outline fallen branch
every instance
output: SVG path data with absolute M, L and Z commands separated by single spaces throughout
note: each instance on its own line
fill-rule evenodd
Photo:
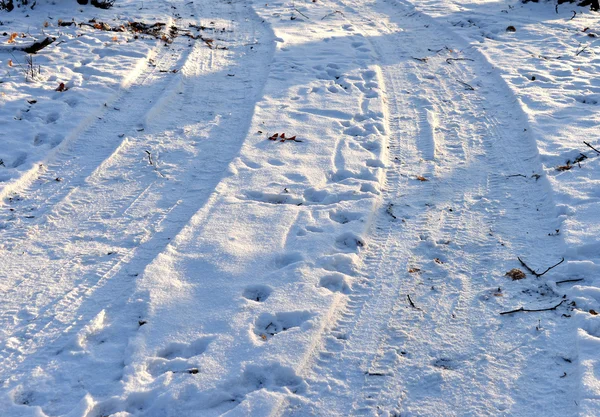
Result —
M 520 309 L 510 310 L 512 311 L 501 312 L 500 315 L 504 315 L 509 314 L 520 312 L 535 312 L 550 311 L 555 310 L 567 300 L 562 300 L 561 302 L 556 305 L 552 307 L 541 309 L 526 309 L 523 307 L 518 308 Z
M 551 266 L 541 273 L 538 273 L 531 268 L 519 257 L 518 258 L 518 259 L 522 266 L 528 270 L 531 274 L 539 278 L 545 274 L 552 269 L 564 262 L 565 258 L 563 257 L 559 262 L 552 266 Z
M 29 54 L 35 54 L 46 47 L 53 43 L 56 39 L 56 38 L 47 37 L 43 40 L 38 42 L 36 42 L 30 45 L 29 46 L 16 48 L 17 49 Z
M 473 59 L 465 58 L 447 58 L 446 61 L 449 64 L 453 63 L 451 62 L 454 61 L 474 61 Z
M 417 310 L 422 310 L 416 306 L 412 300 L 410 296 L 410 295 L 407 294 L 407 296 L 409 303 L 411 307 Z
M 563 280 L 555 282 L 555 284 L 569 283 L 574 282 L 579 282 L 584 280 L 583 278 L 581 279 L 571 279 Z
M 587 142 L 585 141 L 582 142 L 600 155 L 600 151 Z

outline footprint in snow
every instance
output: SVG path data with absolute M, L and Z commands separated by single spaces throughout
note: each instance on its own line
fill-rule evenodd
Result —
M 252 285 L 247 287 L 243 292 L 243 297 L 250 300 L 257 302 L 265 302 L 273 290 L 269 286 L 263 285 Z
M 279 333 L 284 332 L 297 327 L 304 328 L 305 324 L 313 315 L 307 311 L 294 311 L 292 312 L 285 312 L 273 314 L 269 313 L 264 313 L 259 316 L 255 323 L 254 333 L 263 341 L 267 341 Z

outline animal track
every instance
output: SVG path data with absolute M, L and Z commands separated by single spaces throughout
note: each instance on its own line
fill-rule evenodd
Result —
M 34 138 L 33 144 L 36 146 L 40 146 L 47 142 L 48 135 L 46 134 L 48 133 L 37 133 Z
M 351 232 L 347 232 L 339 236 L 336 240 L 336 245 L 341 249 L 348 250 L 356 252 L 365 246 L 364 240 L 359 236 Z
M 294 196 L 288 193 L 274 194 L 276 193 L 266 193 L 258 191 L 247 191 L 246 194 L 246 199 L 271 204 L 280 204 L 301 205 L 304 201 L 303 199 Z
M 317 265 L 324 269 L 328 271 L 335 272 L 339 272 L 348 275 L 356 275 L 359 268 L 358 267 L 353 256 L 345 254 L 336 254 L 334 255 L 324 256 L 318 259 Z
M 49 114 L 46 119 L 46 123 L 49 124 L 56 122 L 60 117 L 60 114 L 56 112 L 53 112 Z
M 214 339 L 213 337 L 203 337 L 189 344 L 177 342 L 170 344 L 158 352 L 158 356 L 165 359 L 185 358 L 185 359 L 200 355 L 200 354 L 204 353 L 208 346 Z
M 266 366 L 248 365 L 242 375 L 241 383 L 250 390 L 250 392 L 262 389 L 267 389 L 273 391 L 279 391 L 285 388 L 295 394 L 299 394 L 305 392 L 307 385 L 305 381 L 295 373 L 293 369 L 276 364 Z
M 306 311 L 296 311 L 292 312 L 277 313 L 274 315 L 270 313 L 264 313 L 259 316 L 255 323 L 255 333 L 261 340 L 266 341 L 278 334 L 292 328 L 299 327 L 313 316 L 311 313 Z
M 591 105 L 597 105 L 600 101 L 600 95 L 590 95 L 586 96 L 576 96 L 575 98 L 579 103 Z
M 346 277 L 342 274 L 338 273 L 328 275 L 324 276 L 320 279 L 319 286 L 320 286 L 329 290 L 332 292 L 340 292 L 346 294 L 352 293 L 351 287 Z
M 271 295 L 272 289 L 265 285 L 252 285 L 245 288 L 243 293 L 243 297 L 253 301 L 259 302 L 263 302 Z
M 290 253 L 279 254 L 274 257 L 274 264 L 277 269 L 282 269 L 292 264 L 304 261 L 304 257 L 301 253 L 297 252 L 288 252 Z
M 178 342 L 169 344 L 158 352 L 156 357 L 149 359 L 146 366 L 148 371 L 152 376 L 157 377 L 168 372 L 177 373 L 198 374 L 199 370 L 196 357 L 204 353 L 209 345 L 214 339 L 214 337 L 202 337 L 189 344 Z
M 330 219 L 338 223 L 342 224 L 346 224 L 352 221 L 360 220 L 362 218 L 362 214 L 357 212 L 351 212 L 343 210 L 336 210 L 334 211 L 330 211 L 329 214 Z

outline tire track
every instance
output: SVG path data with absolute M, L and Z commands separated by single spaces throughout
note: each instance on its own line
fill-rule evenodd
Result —
M 5 296 L 3 309 L 6 313 L 2 319 L 5 346 L 0 350 L 3 360 L 0 368 L 13 384 L 25 377 L 36 365 L 45 363 L 73 339 L 85 324 L 104 307 L 115 320 L 113 326 L 131 327 L 120 322 L 130 317 L 129 297 L 135 287 L 135 278 L 169 242 L 208 199 L 242 144 L 242 140 L 232 140 L 219 146 L 214 145 L 221 137 L 245 138 L 255 102 L 259 97 L 269 61 L 270 47 L 259 44 L 250 49 L 247 41 L 263 37 L 266 30 L 257 17 L 251 16 L 242 3 L 223 2 L 188 10 L 191 14 L 210 17 L 223 28 L 217 41 L 228 46 L 233 52 L 208 48 L 204 42 L 198 42 L 182 55 L 179 61 L 183 66 L 180 79 L 169 81 L 164 88 L 152 94 L 152 105 L 143 107 L 145 113 L 133 112 L 128 121 L 141 120 L 146 113 L 152 118 L 144 127 L 148 134 L 131 136 L 106 158 L 93 158 L 87 167 L 83 150 L 90 141 L 85 138 L 66 153 L 63 161 L 68 161 L 70 154 L 81 158 L 81 166 L 66 164 L 75 177 L 71 186 L 61 188 L 69 194 L 49 199 L 52 203 L 45 220 L 19 235 L 30 234 L 26 241 L 14 244 L 14 257 L 5 256 L 7 275 L 25 278 Z M 33 318 L 18 321 L 18 307 L 25 297 L 34 297 L 32 305 L 40 303 Z M 227 79 L 227 74 L 235 71 L 237 77 L 227 85 L 241 92 L 234 100 L 226 100 L 221 80 Z M 151 149 L 159 168 L 163 177 L 149 165 L 142 149 Z M 201 101 L 206 108 L 194 109 L 203 94 L 211 98 L 211 102 Z M 49 273 L 35 270 L 41 262 L 49 264 Z M 224 121 L 218 114 L 226 114 L 236 108 L 233 116 Z M 28 255 L 23 259 L 15 254 L 17 248 Z M 9 340 L 22 342 L 16 347 L 5 344 Z M 40 187 L 40 200 L 50 192 Z M 61 238 L 66 240 L 66 248 L 61 248 Z M 68 374 L 68 363 L 60 373 Z M 188 132 L 178 126 L 190 126 Z M 13 238 L 18 241 L 19 233 L 15 232 Z M 25 197 L 21 204 L 30 204 Z M 100 123 L 99 134 L 105 126 Z M 245 22 L 245 26 L 233 22 Z
M 453 40 L 421 16 L 395 19 L 403 30 L 394 29 L 385 15 L 373 12 L 368 5 L 351 2 L 350 6 L 340 2 L 346 16 L 359 16 L 363 22 L 354 25 L 368 28 L 365 37 L 371 40 L 382 61 L 390 116 L 391 137 L 400 139 L 390 145 L 390 169 L 387 174 L 384 200 L 394 204 L 380 211 L 362 270 L 369 283 L 352 295 L 339 321 L 324 337 L 324 348 L 315 358 L 309 379 L 314 403 L 290 407 L 284 415 L 301 415 L 310 412 L 322 415 L 453 415 L 460 414 L 493 415 L 511 410 L 510 414 L 527 415 L 513 390 L 536 391 L 511 375 L 510 360 L 525 362 L 528 358 L 500 354 L 507 344 L 499 335 L 488 342 L 481 339 L 487 325 L 503 326 L 496 314 L 502 306 L 485 304 L 482 297 L 514 303 L 523 302 L 519 289 L 534 295 L 537 301 L 549 303 L 558 297 L 533 283 L 505 291 L 496 298 L 490 288 L 509 285 L 497 279 L 512 266 L 518 253 L 538 254 L 540 260 L 562 253 L 561 239 L 548 240 L 547 234 L 557 222 L 546 215 L 555 211 L 547 184 L 531 178 L 517 188 L 507 176 L 539 167 L 534 143 L 511 124 L 521 119 L 504 104 L 504 114 L 494 110 L 489 98 L 500 89 L 491 82 L 478 79 L 475 66 L 446 64 L 442 58 L 424 65 L 414 63 L 410 54 L 421 52 L 424 46 L 438 50 Z M 506 333 L 525 334 L 524 322 L 516 322 L 513 328 L 499 332 L 509 341 L 519 340 Z M 465 92 L 455 80 L 478 80 L 476 92 Z M 551 388 L 556 396 L 564 391 L 559 381 Z M 569 409 L 564 400 L 556 415 Z M 553 357 L 549 355 L 540 359 L 547 366 Z M 496 363 L 485 358 L 495 354 L 500 358 Z M 427 106 L 423 108 L 422 94 L 427 94 Z M 439 131 L 431 121 L 433 115 L 438 121 Z M 429 181 L 414 181 L 419 174 Z M 490 272 L 490 263 L 499 273 Z

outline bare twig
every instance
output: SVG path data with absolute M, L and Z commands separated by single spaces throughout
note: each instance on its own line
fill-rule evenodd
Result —
M 573 15 L 569 20 L 573 20 L 577 14 L 578 13 L 574 10 L 570 11 L 574 14 Z
M 597 153 L 600 154 L 600 151 L 594 147 L 589 143 L 585 141 L 582 142 L 589 147 Z
M 586 50 L 591 44 L 589 44 L 587 45 L 577 52 L 575 56 L 578 56 Z
M 407 294 L 407 298 L 411 307 L 418 310 L 422 310 L 416 306 L 412 300 L 410 296 L 410 295 Z
M 157 165 L 153 160 L 151 152 L 147 150 L 145 150 L 145 151 L 148 156 L 148 160 L 150 165 L 154 167 L 155 171 L 162 177 L 164 178 L 165 176 L 159 170 Z
M 563 280 L 555 282 L 555 284 L 569 283 L 574 282 L 579 282 L 585 280 L 582 278 L 580 279 L 571 279 Z
M 528 177 L 522 174 L 511 174 L 513 175 L 508 175 L 507 178 L 516 177 L 522 177 L 526 178 Z
M 182 373 L 193 374 L 197 374 L 199 373 L 199 369 L 197 368 L 189 368 L 191 369 L 182 370 L 170 371 L 173 373 Z
M 448 50 L 449 48 L 446 46 L 445 46 L 442 48 L 437 50 L 429 49 L 428 47 L 428 51 L 431 52 L 433 52 L 437 54 L 438 53 L 444 50 Z
M 474 61 L 473 59 L 465 58 L 447 58 L 446 61 L 449 65 L 450 64 L 454 61 Z
M 428 60 L 428 58 L 421 58 L 415 57 L 411 57 L 412 59 L 422 62 L 426 63 Z
M 337 10 L 335 11 L 330 13 L 322 17 L 321 20 L 323 20 L 327 18 L 327 17 L 334 16 L 336 14 L 342 14 L 340 15 L 345 16 L 342 11 Z
M 552 266 L 551 266 L 541 273 L 538 273 L 527 265 L 519 256 L 518 259 L 522 266 L 528 270 L 531 274 L 537 277 L 541 277 L 542 276 L 552 269 L 564 262 L 564 256 L 559 262 Z
M 456 81 L 465 87 L 466 90 L 473 91 L 475 90 L 472 86 L 464 82 L 457 79 Z
M 389 203 L 386 209 L 386 213 L 392 217 L 392 218 L 396 220 L 398 218 L 394 215 L 393 210 L 393 203 Z
M 154 162 L 153 161 L 151 152 L 147 150 L 144 151 L 147 153 L 148 157 L 149 164 L 152 166 L 154 166 Z
M 302 16 L 309 20 L 310 20 L 310 18 L 299 10 L 294 6 L 292 7 L 294 11 L 295 11 Z
M 500 315 L 504 315 L 509 314 L 520 312 L 535 312 L 550 311 L 555 310 L 567 300 L 562 300 L 561 302 L 556 305 L 552 307 L 541 309 L 527 309 L 523 307 L 521 307 L 517 309 L 509 311 L 501 312 Z

